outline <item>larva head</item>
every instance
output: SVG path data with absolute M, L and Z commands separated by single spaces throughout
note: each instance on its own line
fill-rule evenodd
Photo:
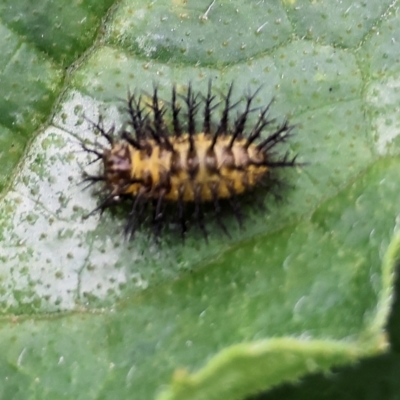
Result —
M 132 168 L 130 151 L 128 145 L 124 143 L 114 144 L 110 149 L 105 149 L 103 153 L 103 157 L 104 175 L 107 186 L 112 190 L 116 190 L 120 191 L 121 187 L 126 186 L 131 180 L 131 174 Z

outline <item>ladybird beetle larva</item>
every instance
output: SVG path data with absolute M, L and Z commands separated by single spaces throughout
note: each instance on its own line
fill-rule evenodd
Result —
M 290 157 L 288 153 L 279 154 L 277 145 L 284 143 L 291 137 L 293 128 L 286 120 L 280 125 L 267 117 L 271 102 L 262 108 L 252 107 L 258 91 L 245 97 L 243 111 L 237 112 L 235 118 L 231 117 L 232 111 L 240 102 L 232 103 L 232 84 L 219 103 L 213 92 L 210 80 L 206 96 L 195 92 L 189 83 L 185 96 L 178 95 L 177 90 L 173 85 L 171 103 L 161 103 L 156 87 L 148 102 L 141 95 L 129 94 L 126 104 L 128 122 L 118 135 L 114 135 L 114 128 L 106 130 L 101 118 L 92 126 L 107 140 L 107 147 L 97 143 L 92 147 L 82 144 L 85 151 L 93 153 L 102 164 L 102 173 L 96 176 L 86 174 L 85 180 L 91 183 L 103 182 L 103 197 L 99 205 L 91 214 L 97 211 L 102 212 L 126 199 L 132 202 L 125 230 L 126 236 L 132 236 L 145 218 L 150 216 L 156 235 L 161 232 L 171 205 L 183 237 L 188 228 L 188 211 L 207 239 L 203 207 L 207 202 L 212 207 L 215 220 L 225 233 L 229 234 L 221 218 L 221 202 L 225 201 L 233 210 L 235 216 L 241 223 L 240 196 L 263 185 L 274 183 L 273 170 L 296 166 L 296 156 Z M 213 124 L 214 113 L 221 102 L 222 110 L 218 123 Z M 202 114 L 202 127 L 198 130 L 196 116 Z M 249 116 L 256 113 L 255 122 L 250 124 Z M 179 99 L 183 100 L 184 110 L 180 106 Z

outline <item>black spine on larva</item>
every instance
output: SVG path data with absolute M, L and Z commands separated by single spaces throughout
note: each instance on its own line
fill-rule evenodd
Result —
M 137 196 L 135 198 L 130 212 L 128 216 L 127 223 L 126 223 L 124 232 L 126 237 L 131 238 L 133 237 L 136 230 L 140 223 L 140 214 L 142 213 L 137 211 L 138 206 L 142 209 L 143 209 L 143 205 L 145 201 L 144 194 L 144 192 L 139 192 Z
M 199 104 L 197 101 L 197 96 L 194 95 L 191 84 L 189 84 L 187 94 L 185 98 L 185 101 L 187 105 L 188 128 L 189 142 L 189 153 L 191 153 L 195 150 L 194 145 L 194 137 L 196 130 L 195 118 L 198 108 Z
M 240 227 L 241 228 L 243 228 L 243 216 L 244 218 L 243 212 L 236 194 L 236 192 L 234 188 L 232 183 L 228 183 L 227 186 L 230 196 L 228 200 Z
M 84 217 L 87 218 L 92 215 L 93 215 L 97 212 L 100 211 L 100 215 L 102 215 L 104 211 L 108 208 L 112 207 L 118 203 L 116 200 L 115 195 L 112 193 L 102 199 L 101 203 L 88 214 Z
M 97 123 L 96 123 L 85 117 L 84 118 L 105 138 L 112 147 L 114 144 L 113 135 L 115 128 L 114 124 L 108 131 L 105 130 L 102 116 L 100 115 Z M 86 143 L 82 139 L 80 143 L 83 150 L 89 153 L 96 155 L 96 158 L 90 162 L 90 164 L 94 163 L 103 158 L 104 146 L 99 143 L 92 144 L 95 146 L 100 147 L 101 152 L 95 148 L 88 147 Z M 85 174 L 84 182 L 87 181 L 94 180 L 89 175 Z
M 164 217 L 164 207 L 165 209 L 163 202 L 165 194 L 165 190 L 160 190 L 159 195 L 157 200 L 153 201 L 153 208 L 154 212 L 153 219 L 153 223 L 154 233 L 155 237 L 157 237 L 161 234 L 162 225 Z
M 208 85 L 208 90 L 207 95 L 204 99 L 205 105 L 204 110 L 203 131 L 206 135 L 211 133 L 211 114 L 214 109 L 219 105 L 217 104 L 213 105 L 212 107 L 212 103 L 215 99 L 215 95 L 212 95 L 212 82 L 210 79 Z
M 114 141 L 113 136 L 115 130 L 115 126 L 113 124 L 111 127 L 107 132 L 105 128 L 103 121 L 103 117 L 100 115 L 97 123 L 93 122 L 93 121 L 86 117 L 84 117 L 92 126 L 96 130 L 106 139 L 108 143 L 112 146 L 114 145 Z M 94 154 L 99 154 L 103 155 L 101 153 L 97 153 L 95 150 L 83 147 L 85 146 L 83 142 L 80 143 L 85 151 L 90 152 Z M 103 149 L 102 145 L 100 147 Z
M 217 134 L 224 134 L 228 132 L 229 126 L 229 113 L 231 109 L 235 107 L 237 103 L 233 105 L 231 105 L 231 97 L 233 89 L 233 82 L 232 82 L 225 97 L 225 104 L 223 112 L 220 123 L 217 129 Z
M 86 144 L 82 142 L 81 145 L 82 149 L 87 152 L 93 154 L 95 154 L 97 158 L 92 162 L 92 163 L 97 161 L 102 158 L 103 155 L 104 154 L 99 151 L 98 150 L 89 148 Z
M 103 175 L 91 175 L 86 172 L 83 173 L 83 178 L 82 182 L 91 182 L 93 183 L 101 181 L 105 181 L 106 179 L 107 178 Z
M 133 138 L 131 134 L 129 132 L 125 131 L 124 130 L 121 134 L 121 138 L 125 140 L 131 145 L 135 148 L 139 150 L 142 150 L 143 148 L 137 140 Z
M 109 146 L 113 146 L 114 143 L 113 136 L 115 128 L 114 125 L 107 131 L 105 129 L 103 121 L 103 118 L 100 114 L 98 121 L 98 123 L 94 123 L 91 121 L 89 121 L 108 142 L 111 145 Z
M 230 104 L 231 97 L 233 89 L 233 81 L 230 86 L 227 94 L 225 97 L 225 104 L 220 123 L 217 129 L 214 134 L 212 142 L 210 148 L 213 149 L 215 145 L 220 134 L 225 134 L 228 132 L 229 126 L 229 113 L 232 108 L 236 106 L 237 103 L 233 105 Z
M 113 135 L 115 129 L 114 125 L 107 131 L 105 130 L 102 116 L 100 115 L 97 123 L 96 123 L 85 117 L 84 118 L 91 124 L 93 128 L 101 134 L 108 142 L 111 146 L 114 144 Z M 95 148 L 88 147 L 84 140 L 80 140 L 80 145 L 83 151 L 96 155 L 95 159 L 91 160 L 89 164 L 93 164 L 103 158 L 103 154 L 105 147 L 101 144 L 97 142 L 91 144 Z M 83 188 L 83 190 L 87 189 L 93 185 L 98 182 L 106 182 L 106 175 L 91 175 L 84 171 L 83 172 L 83 178 L 80 184 L 87 183 Z M 90 215 L 102 208 L 101 204 L 100 208 L 96 208 L 94 211 L 89 214 Z M 106 191 L 103 189 L 97 193 L 102 193 Z
M 180 224 L 181 228 L 181 235 L 182 239 L 184 239 L 184 235 L 187 231 L 185 215 L 185 203 L 183 199 L 184 195 L 184 189 L 185 189 L 184 185 L 180 185 L 178 189 L 178 215 L 178 220 Z
M 260 150 L 267 151 L 274 147 L 277 143 L 285 141 L 291 136 L 290 132 L 293 128 L 293 126 L 289 126 L 288 122 L 286 119 L 281 126 L 273 134 L 269 136 L 263 141 L 257 145 L 257 149 Z
M 221 207 L 219 202 L 218 191 L 218 185 L 217 183 L 213 183 L 210 187 L 210 191 L 212 196 L 212 200 L 214 208 L 214 214 L 217 223 L 225 234 L 230 238 L 231 238 L 231 236 L 228 231 L 225 224 L 223 222 L 221 218 Z
M 297 155 L 293 156 L 295 157 L 290 158 L 289 153 L 285 153 L 284 157 L 281 160 L 277 161 L 271 161 L 267 159 L 263 162 L 258 164 L 259 165 L 263 165 L 269 167 L 275 168 L 280 167 L 293 167 L 299 164 L 296 163 Z M 253 163 L 253 164 L 257 165 L 254 163 Z
M 152 145 L 146 140 L 151 134 L 152 129 L 150 125 L 149 116 L 149 112 L 144 116 L 144 107 L 142 107 L 142 98 L 141 94 L 137 99 L 134 95 L 129 95 L 128 100 L 128 106 L 127 110 L 130 117 L 129 125 L 132 126 L 135 132 L 136 140 L 136 148 L 146 151 L 149 156 L 152 152 Z M 133 142 L 128 139 L 133 137 L 127 132 L 122 132 L 122 138 L 126 140 L 133 145 Z M 159 144 L 159 139 L 155 141 Z
M 181 109 L 177 104 L 176 99 L 176 86 L 174 85 L 172 89 L 172 106 L 173 126 L 174 134 L 178 137 L 182 135 L 182 130 L 179 118 L 179 113 Z
M 149 130 L 153 138 L 162 146 L 169 151 L 175 151 L 171 143 L 168 138 L 168 132 L 163 117 L 165 113 L 165 109 L 160 108 L 159 104 L 158 95 L 158 90 L 155 86 L 153 93 L 152 103 L 151 106 L 153 113 L 153 119 L 154 129 L 149 126 Z
M 142 99 L 140 95 L 137 100 L 135 96 L 136 95 L 128 93 L 128 99 L 126 111 L 127 111 L 130 117 L 129 125 L 133 128 L 136 138 L 133 138 L 131 134 L 126 131 L 122 131 L 121 138 L 125 140 L 134 147 L 139 150 L 146 150 L 148 154 L 151 154 L 152 148 L 150 144 L 145 141 L 148 131 L 148 116 L 143 116 L 143 108 L 141 108 Z
M 203 235 L 205 239 L 207 243 L 208 241 L 208 233 L 205 227 L 204 220 L 203 204 L 202 202 L 201 195 L 202 187 L 200 184 L 196 184 L 194 188 L 194 206 L 195 204 L 194 218 L 203 234 Z
M 271 101 L 261 112 L 257 121 L 250 134 L 247 139 L 247 141 L 245 147 L 246 149 L 256 140 L 260 137 L 261 133 L 267 126 L 273 122 L 273 120 L 267 120 L 266 116 L 269 110 L 271 103 Z
M 248 95 L 246 98 L 246 106 L 244 111 L 240 114 L 239 115 L 234 124 L 234 129 L 231 140 L 228 147 L 230 148 L 232 147 L 235 140 L 243 135 L 244 130 L 248 116 L 252 111 L 250 108 L 251 104 L 255 97 L 258 93 L 260 89 L 259 89 L 252 94 L 254 95 Z
M 82 175 L 83 175 L 83 178 L 80 184 L 88 182 L 88 184 L 83 187 L 83 190 L 85 190 L 92 186 L 93 185 L 98 182 L 104 182 L 106 181 L 106 177 L 103 175 L 91 175 L 84 171 Z
M 141 95 L 137 101 L 134 94 L 128 94 L 128 100 L 127 104 L 128 104 L 127 110 L 130 117 L 129 125 L 131 125 L 135 132 L 136 140 L 139 141 L 145 136 L 144 126 L 144 122 L 142 116 L 142 110 L 140 109 Z

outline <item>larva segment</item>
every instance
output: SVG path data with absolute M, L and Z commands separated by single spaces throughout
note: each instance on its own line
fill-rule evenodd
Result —
M 222 100 L 223 110 L 219 123 L 214 127 L 212 121 L 212 115 L 218 105 L 213 94 L 210 81 L 206 97 L 194 93 L 190 85 L 186 95 L 181 97 L 186 105 L 186 124 L 184 123 L 176 89 L 172 88 L 171 115 L 172 132 L 164 119 L 167 109 L 160 105 L 156 87 L 149 103 L 145 103 L 140 96 L 129 95 L 126 108 L 129 118 L 129 125 L 132 131 L 124 130 L 119 138 L 111 137 L 109 132 L 105 132 L 102 122 L 93 125 L 107 140 L 110 148 L 94 149 L 84 149 L 101 157 L 103 164 L 103 175 L 87 178 L 93 182 L 104 181 L 104 189 L 107 195 L 98 208 L 102 211 L 125 198 L 131 198 L 133 201 L 126 231 L 130 236 L 140 224 L 141 214 L 146 203 L 151 203 L 153 210 L 153 224 L 158 235 L 163 223 L 165 203 L 176 204 L 176 216 L 181 226 L 182 234 L 186 231 L 187 223 L 185 212 L 189 203 L 194 205 L 193 217 L 206 237 L 207 233 L 204 224 L 203 204 L 208 203 L 212 205 L 217 222 L 225 233 L 229 234 L 220 217 L 220 201 L 227 200 L 241 225 L 242 219 L 238 196 L 257 188 L 264 182 L 272 183 L 271 173 L 277 168 L 296 166 L 295 157 L 291 158 L 277 154 L 276 145 L 285 142 L 291 135 L 292 127 L 285 121 L 282 125 L 271 128 L 272 121 L 267 118 L 270 103 L 262 110 L 252 109 L 252 103 L 258 91 L 246 97 L 244 110 L 231 123 L 230 112 L 239 103 L 232 103 L 232 84 Z M 201 107 L 203 107 L 203 118 L 202 131 L 196 131 L 196 115 Z M 258 117 L 251 127 L 247 127 L 249 115 L 258 111 Z M 262 134 L 268 127 L 271 133 L 266 136 Z

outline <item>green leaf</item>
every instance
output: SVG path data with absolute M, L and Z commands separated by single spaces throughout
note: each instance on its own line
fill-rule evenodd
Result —
M 123 1 L 35 2 L 22 0 L 13 6 L 6 0 L 0 1 L 0 39 L 3 51 L 0 74 L 3 95 L 0 99 L 1 187 L 3 194 L 0 205 L 0 301 L 3 318 L 0 335 L 0 375 L 6 378 L 0 386 L 0 397 L 42 398 L 125 398 L 166 400 L 193 399 L 240 399 L 283 382 L 295 381 L 308 372 L 328 371 L 332 366 L 356 362 L 359 358 L 383 352 L 388 346 L 385 330 L 393 291 L 393 270 L 399 259 L 398 217 L 400 200 L 399 117 L 400 83 L 398 6 L 391 1 L 342 2 L 270 1 Z M 305 165 L 284 175 L 289 187 L 281 191 L 283 201 L 266 200 L 267 212 L 247 204 L 245 229 L 240 229 L 229 211 L 226 223 L 232 237 L 224 237 L 209 215 L 209 244 L 204 241 L 200 232 L 192 228 L 185 243 L 168 231 L 158 246 L 149 239 L 149 232 L 143 229 L 131 243 L 124 242 L 121 232 L 127 210 L 82 218 L 97 206 L 98 195 L 80 186 L 82 170 L 95 171 L 96 167 L 80 149 L 79 139 L 97 140 L 89 121 L 103 115 L 106 126 L 122 127 L 126 119 L 121 101 L 131 89 L 149 93 L 157 83 L 162 98 L 168 100 L 173 83 L 182 94 L 190 81 L 195 89 L 204 93 L 210 77 L 216 90 L 224 92 L 233 81 L 236 99 L 262 86 L 255 100 L 260 107 L 274 98 L 271 115 L 281 121 L 287 116 L 298 128 L 289 148 Z

